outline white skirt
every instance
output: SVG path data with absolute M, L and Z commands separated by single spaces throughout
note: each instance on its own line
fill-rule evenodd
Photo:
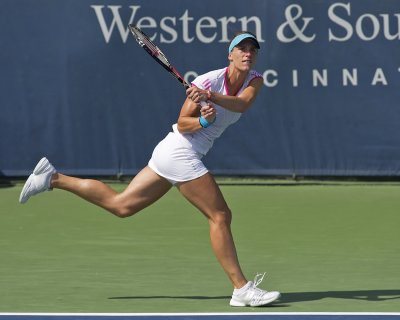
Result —
M 193 180 L 200 177 L 208 172 L 201 159 L 203 155 L 195 151 L 191 147 L 190 142 L 185 140 L 177 134 L 170 132 L 155 148 L 151 158 L 149 161 L 148 166 L 159 175 L 165 178 L 174 185 L 179 182 L 183 182 Z

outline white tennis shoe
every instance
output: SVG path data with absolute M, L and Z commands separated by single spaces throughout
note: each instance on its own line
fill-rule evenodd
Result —
M 51 191 L 50 184 L 52 175 L 56 173 L 56 170 L 53 165 L 49 162 L 47 158 L 43 157 L 38 163 L 32 173 L 27 180 L 22 190 L 19 198 L 19 202 L 23 204 L 27 202 L 30 197 L 47 190 Z
M 278 291 L 273 291 L 269 292 L 258 288 L 257 287 L 262 281 L 266 273 L 262 274 L 257 274 L 254 280 L 254 282 L 250 281 L 241 289 L 235 289 L 233 293 L 232 298 L 230 301 L 230 306 L 239 307 L 243 307 L 247 306 L 254 307 L 263 306 L 272 302 L 278 299 L 281 295 Z

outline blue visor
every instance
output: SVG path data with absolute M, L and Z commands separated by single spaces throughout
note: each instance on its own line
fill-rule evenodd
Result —
M 228 51 L 229 54 L 233 49 L 236 46 L 242 41 L 246 39 L 250 39 L 254 40 L 255 43 L 258 50 L 260 47 L 260 46 L 256 38 L 252 35 L 248 33 L 244 33 L 237 36 L 231 41 Z

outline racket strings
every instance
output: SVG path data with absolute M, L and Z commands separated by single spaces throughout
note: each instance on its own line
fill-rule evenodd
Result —
M 171 64 L 168 60 L 164 53 L 152 42 L 146 34 L 137 27 L 133 25 L 129 25 L 129 28 L 138 44 L 149 54 L 153 57 L 153 59 L 161 65 L 165 69 L 173 75 L 187 90 L 190 86 L 178 72 Z
M 139 38 L 140 41 L 150 50 L 152 55 L 157 57 L 159 59 L 165 64 L 169 66 L 171 65 L 165 56 L 158 47 L 151 42 L 144 34 L 141 34 Z

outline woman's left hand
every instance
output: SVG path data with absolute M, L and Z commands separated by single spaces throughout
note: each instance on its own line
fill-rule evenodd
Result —
M 208 99 L 208 92 L 207 90 L 203 90 L 197 87 L 193 86 L 186 90 L 186 94 L 189 99 L 196 103 L 200 103 L 200 101 L 207 101 Z

